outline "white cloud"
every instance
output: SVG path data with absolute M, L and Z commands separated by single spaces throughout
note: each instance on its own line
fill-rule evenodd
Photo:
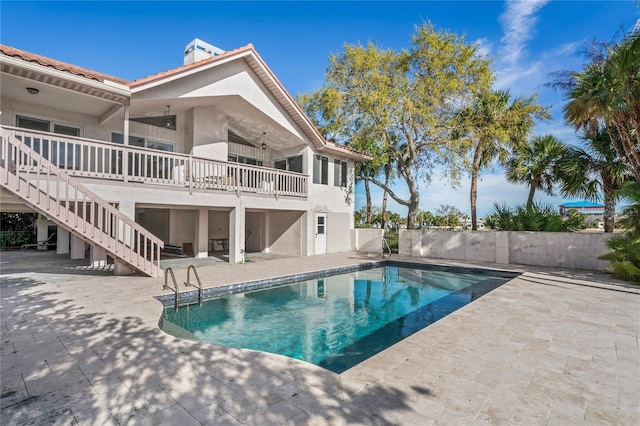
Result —
M 526 55 L 525 45 L 531 39 L 533 30 L 536 20 L 536 14 L 544 5 L 548 3 L 548 0 L 532 1 L 529 0 L 525 1 L 507 0 L 506 5 L 506 10 L 499 18 L 502 25 L 504 35 L 501 40 L 504 46 L 501 51 L 504 58 L 508 63 L 517 63 L 520 59 Z
M 488 57 L 492 54 L 493 44 L 486 38 L 482 38 L 475 40 L 474 44 L 475 43 L 478 47 L 478 54 L 482 57 Z

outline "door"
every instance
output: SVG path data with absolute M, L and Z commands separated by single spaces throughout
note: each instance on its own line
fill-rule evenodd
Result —
M 315 254 L 326 254 L 326 213 L 315 213 Z

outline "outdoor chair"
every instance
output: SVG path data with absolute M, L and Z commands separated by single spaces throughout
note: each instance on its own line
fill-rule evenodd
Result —
M 30 248 L 34 248 L 37 250 L 44 250 L 50 248 L 48 247 L 56 246 L 57 242 L 56 237 L 56 233 L 52 233 L 46 240 L 40 241 L 36 243 L 23 244 L 20 248 L 20 250 L 26 250 Z

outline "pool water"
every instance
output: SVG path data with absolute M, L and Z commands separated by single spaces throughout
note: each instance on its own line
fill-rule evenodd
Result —
M 230 294 L 176 310 L 168 305 L 164 310 L 160 324 L 162 329 L 171 334 L 225 346 L 245 348 L 274 353 L 310 362 L 337 373 L 344 371 L 467 304 L 511 279 L 484 272 L 459 272 L 386 266 L 377 268 L 330 276 L 325 276 L 261 290 Z

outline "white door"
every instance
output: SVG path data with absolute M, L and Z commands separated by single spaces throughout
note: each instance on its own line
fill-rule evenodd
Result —
M 326 254 L 326 213 L 315 213 L 315 254 Z

